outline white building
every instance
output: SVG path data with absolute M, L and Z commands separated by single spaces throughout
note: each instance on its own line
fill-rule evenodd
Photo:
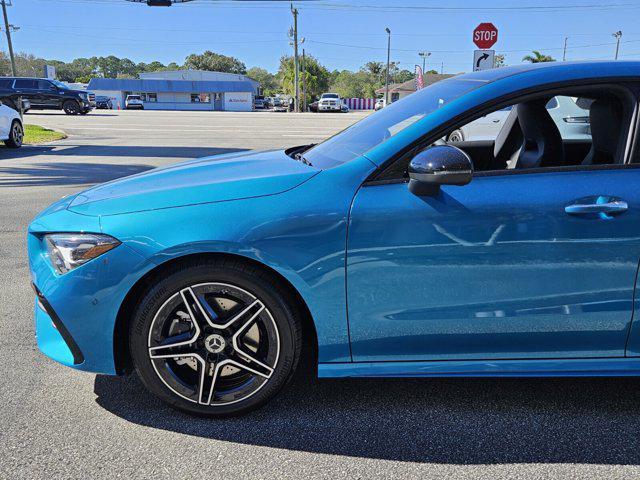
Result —
M 178 70 L 174 71 L 150 72 L 141 74 L 139 79 L 94 78 L 90 82 L 87 89 L 98 95 L 111 98 L 114 109 L 120 108 L 124 109 L 126 96 L 132 94 L 140 95 L 144 103 L 144 109 L 169 110 L 178 110 L 251 111 L 253 107 L 253 98 L 259 87 L 258 82 L 243 75 L 220 72 L 189 70 Z

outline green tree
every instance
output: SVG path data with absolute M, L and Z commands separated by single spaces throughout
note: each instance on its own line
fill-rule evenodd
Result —
M 317 97 L 328 90 L 331 73 L 325 67 L 321 65 L 315 57 L 309 55 L 305 57 L 304 73 L 301 69 L 299 80 L 300 84 L 300 91 L 302 94 L 303 76 L 307 91 L 307 101 L 310 102 L 313 98 Z M 281 86 L 283 92 L 289 95 L 295 95 L 295 76 L 294 59 L 290 56 L 283 56 L 280 60 L 279 70 L 276 77 Z
M 259 82 L 262 90 L 263 94 L 267 96 L 272 96 L 279 92 L 279 87 L 278 82 L 275 75 L 262 68 L 258 67 L 251 67 L 246 73 L 248 77 Z
M 522 58 L 522 61 L 533 63 L 550 62 L 556 61 L 552 56 L 542 54 L 540 51 L 533 50 L 531 55 L 527 55 Z
M 184 68 L 191 69 L 204 70 L 242 74 L 246 73 L 246 65 L 236 58 L 215 53 L 208 50 L 201 54 L 192 54 L 187 57 L 185 61 Z
M 497 67 L 495 68 L 506 66 L 505 59 L 505 54 L 496 54 L 494 58 L 494 67 Z
M 399 70 L 392 78 L 395 83 L 403 83 L 407 81 L 411 80 L 415 78 L 415 73 L 408 70 L 404 69 L 403 70 Z
M 146 65 L 145 72 L 154 72 L 166 70 L 167 68 L 165 65 L 158 61 L 152 61 L 152 62 Z

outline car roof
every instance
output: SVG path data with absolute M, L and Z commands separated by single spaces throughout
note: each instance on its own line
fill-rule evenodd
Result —
M 598 74 L 609 77 L 622 76 L 640 76 L 640 61 L 609 61 L 549 62 L 527 63 L 462 74 L 451 78 L 470 80 L 488 83 L 509 77 L 534 73 L 546 76 L 546 80 L 553 81 L 555 76 L 559 80 L 568 74 L 572 76 L 592 78 Z

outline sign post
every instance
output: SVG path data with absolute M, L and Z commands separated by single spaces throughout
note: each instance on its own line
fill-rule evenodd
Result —
M 494 50 L 475 50 L 474 53 L 473 67 L 473 71 L 479 71 L 494 68 L 495 52 Z
M 494 68 L 495 54 L 495 50 L 488 50 L 498 41 L 498 29 L 491 23 L 485 22 L 480 24 L 474 29 L 472 39 L 478 50 L 474 50 L 473 67 L 472 71 L 479 71 Z
M 496 27 L 491 23 L 481 23 L 474 29 L 473 34 L 473 41 L 478 49 L 484 50 L 489 49 L 497 42 L 498 38 L 498 31 Z

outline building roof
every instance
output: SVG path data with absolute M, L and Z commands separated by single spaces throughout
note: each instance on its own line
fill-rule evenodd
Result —
M 241 81 L 200 81 L 178 80 L 144 79 L 124 79 L 102 78 L 92 78 L 88 86 L 88 90 L 116 90 L 138 92 L 169 92 L 182 93 L 215 92 L 253 92 L 254 88 L 253 83 L 247 80 Z
M 416 92 L 415 79 L 410 80 L 402 83 L 389 85 L 389 93 L 400 92 Z M 434 74 L 428 73 L 423 75 L 423 79 L 425 87 L 444 79 L 454 76 L 453 74 Z M 382 87 L 376 90 L 377 94 L 385 93 L 385 87 Z

